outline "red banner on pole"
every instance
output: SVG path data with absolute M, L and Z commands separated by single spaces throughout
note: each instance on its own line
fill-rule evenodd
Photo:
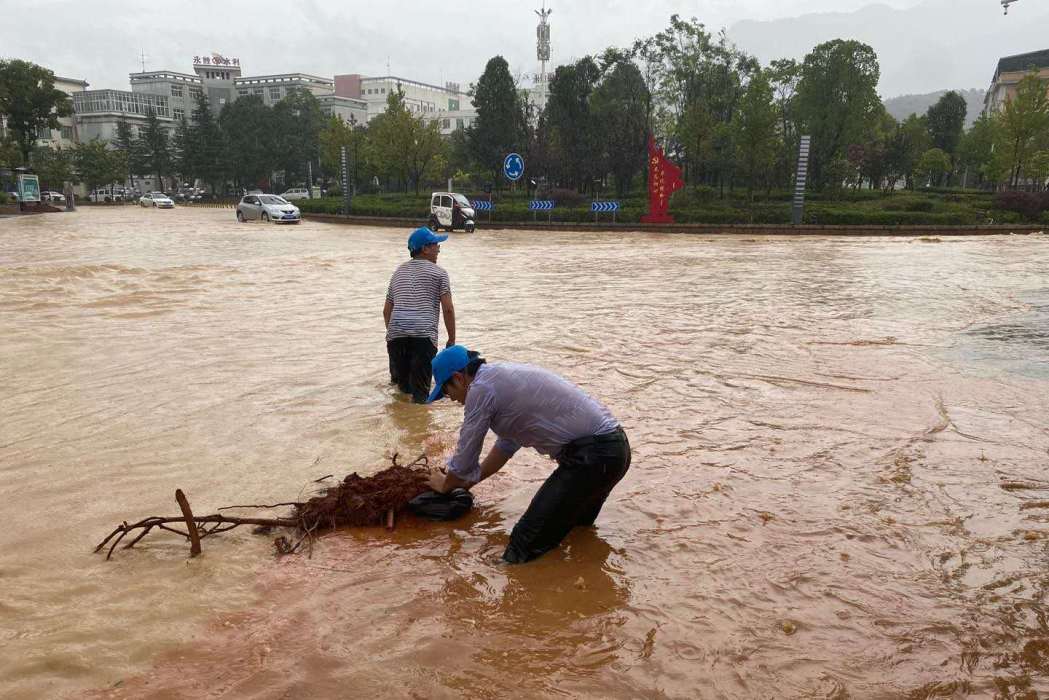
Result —
M 661 148 L 656 145 L 654 138 L 650 136 L 648 148 L 649 188 L 649 213 L 641 217 L 642 223 L 674 223 L 674 219 L 668 213 L 670 195 L 684 186 L 681 169 L 666 158 Z

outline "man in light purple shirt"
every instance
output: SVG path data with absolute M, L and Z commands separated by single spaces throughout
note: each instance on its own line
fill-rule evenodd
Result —
M 464 406 L 464 420 L 455 454 L 448 462 L 447 470 L 433 475 L 430 484 L 435 491 L 446 493 L 457 488 L 469 488 L 500 470 L 520 447 L 530 447 L 558 461 L 558 467 L 537 492 L 524 515 L 514 527 L 503 559 L 513 564 L 532 560 L 557 546 L 574 526 L 592 526 L 610 492 L 630 467 L 631 451 L 626 435 L 607 408 L 567 380 L 547 370 L 532 365 L 512 363 L 487 364 L 477 353 L 455 344 L 437 354 L 431 363 L 436 386 L 428 399 L 428 403 L 447 396 Z M 480 453 L 488 430 L 494 431 L 498 440 L 482 461 Z

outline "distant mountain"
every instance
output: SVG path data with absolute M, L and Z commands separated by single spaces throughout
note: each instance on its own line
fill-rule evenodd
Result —
M 895 9 L 882 4 L 873 4 L 852 12 L 821 13 L 771 21 L 741 21 L 728 29 L 729 38 L 740 47 L 759 58 L 764 65 L 776 58 L 802 59 L 817 44 L 839 38 L 859 40 L 872 46 L 878 54 L 881 68 L 880 95 L 899 95 L 928 93 L 950 85 L 989 86 L 999 57 L 1049 48 L 1049 2 L 1017 2 L 1004 17 L 998 0 L 925 0 L 910 9 Z
M 913 114 L 922 115 L 945 94 L 948 90 L 942 90 L 931 93 L 904 95 L 883 100 L 886 109 L 896 120 L 902 120 Z M 968 90 L 954 90 L 965 98 L 967 105 L 966 128 L 972 125 L 982 112 L 984 105 L 985 90 L 977 88 Z

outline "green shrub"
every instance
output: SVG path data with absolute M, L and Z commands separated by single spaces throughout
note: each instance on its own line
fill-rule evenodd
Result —
M 541 199 L 552 200 L 557 204 L 554 206 L 569 207 L 577 207 L 581 205 L 586 201 L 589 201 L 588 196 L 580 193 L 573 189 L 559 188 L 554 188 L 543 194 Z
M 1019 224 L 1024 222 L 1024 217 L 1018 212 L 997 210 L 990 212 L 987 223 L 994 224 Z
M 912 196 L 897 196 L 888 198 L 883 204 L 882 208 L 887 211 L 910 212 L 933 212 L 936 208 L 936 202 L 931 199 L 927 198 Z
M 1019 222 L 1019 214 L 991 210 L 989 193 L 952 193 L 951 197 L 920 192 L 902 192 L 890 194 L 862 190 L 841 192 L 842 199 L 828 201 L 819 193 L 807 200 L 805 222 L 814 224 L 899 226 L 930 225 L 962 225 L 992 222 Z M 768 196 L 763 192 L 755 192 L 753 201 L 745 190 L 726 191 L 723 199 L 709 188 L 686 188 L 671 197 L 670 212 L 678 223 L 737 224 L 785 224 L 791 221 L 790 192 L 782 191 Z M 495 222 L 594 222 L 589 196 L 574 194 L 574 204 L 550 195 L 557 203 L 553 212 L 530 212 L 527 202 L 534 197 L 523 189 L 515 191 L 507 190 L 494 192 L 495 211 L 477 213 L 478 223 Z M 425 222 L 429 215 L 429 190 L 419 193 L 359 194 L 353 198 L 352 215 L 404 218 Z M 615 218 L 619 224 L 637 223 L 648 210 L 647 191 L 634 191 L 622 197 L 603 196 L 620 201 L 620 209 Z M 329 196 L 323 199 L 296 201 L 304 213 L 339 213 L 343 205 L 342 197 Z M 596 218 L 600 222 L 611 222 L 611 214 L 603 213 Z M 488 195 L 468 194 L 470 199 L 483 199 Z
M 806 210 L 805 223 L 824 225 L 858 225 L 891 226 L 942 225 L 969 225 L 976 224 L 979 218 L 976 212 L 955 211 L 947 212 L 926 212 L 862 210 L 839 207 L 814 207 Z
M 996 194 L 993 200 L 994 209 L 1019 213 L 1026 221 L 1038 221 L 1043 212 L 1049 210 L 1049 192 L 1002 191 Z

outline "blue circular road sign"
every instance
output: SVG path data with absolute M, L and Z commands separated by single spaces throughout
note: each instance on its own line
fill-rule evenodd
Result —
M 524 160 L 518 153 L 510 153 L 505 157 L 503 168 L 505 176 L 511 181 L 517 181 L 523 176 L 524 170 Z

